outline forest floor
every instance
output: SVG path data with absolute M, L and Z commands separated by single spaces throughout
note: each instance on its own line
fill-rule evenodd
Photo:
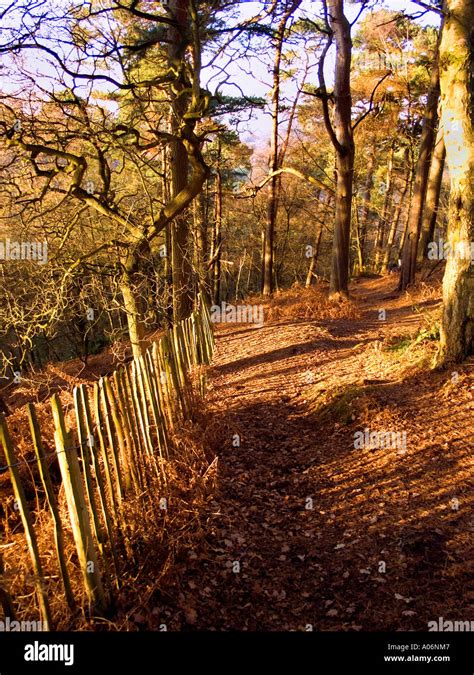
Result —
M 332 307 L 321 289 L 290 289 L 265 304 L 265 324 L 224 324 L 217 326 L 217 350 L 208 374 L 209 387 L 196 428 L 203 423 L 202 437 L 217 452 L 215 486 L 201 503 L 194 535 L 189 531 L 164 570 L 152 562 L 130 588 L 111 627 L 130 629 L 207 630 L 426 630 L 430 621 L 473 619 L 474 592 L 468 583 L 473 561 L 472 458 L 474 447 L 474 359 L 446 372 L 431 371 L 430 362 L 437 346 L 433 327 L 440 305 L 439 280 L 421 284 L 409 294 L 396 295 L 396 275 L 383 278 L 357 280 L 351 285 L 351 303 Z M 21 407 L 28 399 L 36 402 L 38 411 L 49 411 L 48 396 L 59 388 L 65 401 L 69 401 L 71 384 L 93 381 L 116 366 L 109 352 L 93 357 L 86 370 L 79 361 L 47 366 L 48 379 L 11 390 L 8 403 L 14 410 L 11 424 L 26 425 Z M 399 434 L 396 448 L 356 447 L 354 434 L 366 430 Z M 7 475 L 0 477 L 0 493 L 8 488 Z
M 257 326 L 228 324 L 219 327 L 217 353 L 209 374 L 208 413 L 224 433 L 218 456 L 217 491 L 204 516 L 206 535 L 178 558 L 168 579 L 154 595 L 150 629 L 166 623 L 168 630 L 427 630 L 429 621 L 473 619 L 474 594 L 467 584 L 473 559 L 472 458 L 474 446 L 474 360 L 452 371 L 434 372 L 428 367 L 436 342 L 414 340 L 421 328 L 429 338 L 432 313 L 439 304 L 439 290 L 425 285 L 411 295 L 395 296 L 396 277 L 362 280 L 352 286 L 354 318 L 300 319 L 284 317 Z M 354 433 L 365 429 L 400 433 L 397 448 L 354 448 Z M 379 309 L 386 311 L 386 320 L 380 320 Z

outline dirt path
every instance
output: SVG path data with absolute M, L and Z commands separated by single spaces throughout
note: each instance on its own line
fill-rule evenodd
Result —
M 394 280 L 366 281 L 353 289 L 362 317 L 353 321 L 279 321 L 259 328 L 252 326 L 227 326 L 220 333 L 209 393 L 212 415 L 225 432 L 225 440 L 219 454 L 218 493 L 209 508 L 205 541 L 179 561 L 176 582 L 154 599 L 161 609 L 157 620 L 172 630 L 323 630 L 427 630 L 427 622 L 442 616 L 454 620 L 471 620 L 473 596 L 467 587 L 468 569 L 472 555 L 472 485 L 469 470 L 473 447 L 473 405 L 474 383 L 472 361 L 457 373 L 403 372 L 397 356 L 380 349 L 391 337 L 415 330 L 420 322 L 408 299 L 387 298 Z M 406 446 L 386 449 L 354 448 L 354 433 L 365 428 L 406 433 Z M 387 311 L 386 322 L 378 319 L 381 307 Z M 334 405 L 334 392 L 342 395 L 339 407 Z

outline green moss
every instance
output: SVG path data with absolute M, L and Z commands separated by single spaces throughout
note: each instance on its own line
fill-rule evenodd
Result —
M 342 385 L 337 387 L 326 396 L 324 401 L 321 401 L 321 393 L 310 407 L 312 414 L 316 416 L 319 422 L 324 423 L 331 423 L 338 422 L 346 425 L 352 423 L 355 411 L 355 401 L 373 391 L 374 386 L 356 385 Z

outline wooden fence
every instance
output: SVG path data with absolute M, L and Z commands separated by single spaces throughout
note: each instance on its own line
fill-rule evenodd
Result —
M 131 493 L 147 507 L 155 497 L 149 489 L 150 475 L 154 475 L 161 485 L 166 486 L 165 462 L 173 451 L 172 440 L 174 427 L 191 416 L 192 386 L 189 372 L 196 367 L 210 363 L 215 348 L 208 306 L 200 295 L 195 312 L 169 330 L 140 357 L 121 367 L 110 376 L 102 377 L 92 388 L 82 384 L 73 389 L 73 423 L 68 430 L 59 396 L 55 394 L 51 399 L 55 449 L 67 506 L 67 516 L 59 508 L 57 494 L 49 468 L 51 461 L 45 451 L 35 406 L 28 403 L 27 411 L 35 463 L 54 528 L 54 554 L 57 559 L 61 585 L 67 605 L 73 612 L 77 605 L 72 588 L 64 541 L 66 528 L 72 531 L 84 588 L 92 615 L 100 615 L 107 611 L 111 601 L 112 589 L 120 586 L 120 566 L 130 553 L 123 502 Z M 52 615 L 34 520 L 22 481 L 20 468 L 25 461 L 18 461 L 14 443 L 5 418 L 0 413 L 0 438 L 13 488 L 16 507 L 20 514 L 32 567 L 37 600 L 42 623 L 48 630 L 53 628 Z M 15 600 L 2 580 L 4 568 L 0 549 L 0 603 L 6 616 L 14 617 Z M 201 392 L 205 390 L 205 373 L 202 368 L 196 371 Z

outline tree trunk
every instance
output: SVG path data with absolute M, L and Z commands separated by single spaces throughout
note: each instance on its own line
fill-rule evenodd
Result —
M 209 296 L 208 273 L 207 265 L 208 265 L 207 225 L 207 216 L 204 192 L 201 192 L 196 198 L 193 205 L 194 239 L 194 264 L 198 279 L 199 290 Z
M 336 188 L 336 203 L 335 224 L 332 255 L 330 290 L 331 294 L 340 294 L 347 295 L 349 279 L 349 260 L 352 193 L 354 158 L 354 153 L 352 152 L 344 156 L 337 155 L 336 166 L 337 177 Z
M 270 296 L 274 289 L 273 273 L 274 263 L 274 239 L 276 222 L 278 210 L 278 196 L 280 177 L 275 175 L 270 182 L 270 193 L 268 201 L 267 214 L 267 218 L 264 236 L 263 255 L 263 280 L 262 291 L 264 296 Z
M 164 270 L 164 299 L 166 318 L 169 327 L 173 322 L 173 303 L 172 290 L 173 286 L 172 265 L 172 248 L 171 225 L 169 222 L 165 228 L 165 245 Z M 164 146 L 162 150 L 162 171 L 163 175 L 162 184 L 162 200 L 163 204 L 167 204 L 170 200 L 169 159 L 170 151 L 169 147 Z
M 355 148 L 351 121 L 352 105 L 350 81 L 352 48 L 351 26 L 344 13 L 344 0 L 328 0 L 329 21 L 336 45 L 336 55 L 334 97 L 334 129 L 331 138 L 336 150 L 336 200 L 334 234 L 331 267 L 330 291 L 332 295 L 348 294 L 351 212 Z M 326 127 L 329 120 L 325 114 Z
M 188 215 L 186 210 L 173 220 L 171 231 L 171 246 L 173 290 L 173 319 L 177 322 L 188 317 L 192 310 L 192 269 L 189 257 L 189 230 Z M 181 141 L 172 141 L 172 160 L 171 173 L 172 197 L 176 196 L 187 184 L 188 170 L 188 155 Z
M 439 125 L 437 137 L 432 159 L 428 181 L 425 204 L 422 220 L 420 242 L 418 254 L 418 261 L 421 263 L 427 256 L 428 243 L 433 241 L 437 218 L 445 163 L 446 151 L 441 124 Z
M 213 302 L 216 306 L 220 303 L 221 285 L 222 232 L 222 180 L 220 162 L 221 164 L 221 145 L 218 141 L 218 151 L 216 171 L 215 200 L 215 215 L 212 244 L 212 292 Z
M 120 289 L 123 299 L 127 320 L 129 337 L 134 358 L 137 358 L 143 354 L 147 346 L 145 338 L 146 326 L 144 318 L 145 314 L 143 304 L 143 298 L 140 292 L 140 283 L 137 277 L 140 257 L 138 253 L 131 253 L 124 263 L 122 275 L 120 281 Z
M 474 43 L 472 31 L 474 24 L 474 3 L 470 0 L 447 0 L 446 7 L 448 11 L 440 48 L 442 120 L 451 185 L 447 237 L 452 251 L 461 243 L 471 252 L 474 239 L 474 93 L 473 82 L 474 60 Z M 443 283 L 443 309 L 437 365 L 445 365 L 450 362 L 459 362 L 474 351 L 474 265 L 471 257 L 451 254 L 448 258 Z
M 189 252 L 189 229 L 188 214 L 184 211 L 174 219 L 171 229 L 171 247 L 173 290 L 173 320 L 177 322 L 188 317 L 191 313 L 193 304 L 192 285 L 192 267 Z M 187 109 L 188 103 L 188 95 L 180 91 L 180 95 L 173 98 L 172 105 L 171 131 L 175 139 L 171 143 L 171 194 L 173 198 L 188 185 L 189 163 L 186 148 L 179 138 L 180 132 L 180 123 Z M 185 56 L 183 52 L 183 35 L 186 31 L 188 23 L 188 0 L 170 0 L 169 5 L 176 21 L 176 28 L 169 30 L 170 40 L 168 51 L 169 60 L 173 67 L 183 63 Z
M 438 122 L 438 105 L 440 92 L 439 51 L 438 47 L 432 72 L 430 89 L 428 96 L 423 124 L 419 155 L 417 164 L 414 191 L 410 211 L 407 233 L 405 239 L 402 260 L 402 267 L 400 277 L 399 290 L 404 290 L 415 281 L 418 243 L 421 229 L 421 222 L 427 187 L 431 160 L 435 139 L 435 132 Z
M 387 176 L 385 186 L 385 196 L 381 219 L 378 230 L 378 234 L 375 249 L 375 263 L 374 268 L 377 273 L 379 270 L 381 257 L 384 249 L 385 235 L 389 219 L 389 210 L 391 203 L 393 184 L 394 161 L 395 147 L 394 143 L 391 144 L 389 155 L 387 169 Z
M 409 189 L 411 168 L 408 161 L 409 153 L 407 149 L 405 155 L 406 167 L 407 165 L 405 180 L 405 185 L 401 194 L 399 203 L 398 203 L 392 218 L 392 221 L 385 250 L 381 269 L 382 273 L 386 273 L 390 262 L 391 254 L 394 245 L 399 223 L 402 210 Z
M 311 286 L 315 278 L 315 272 L 317 261 L 319 254 L 320 246 L 322 235 L 323 227 L 321 223 L 320 225 L 317 234 L 315 247 L 310 263 L 306 279 L 305 287 L 307 288 Z
M 352 271 L 350 275 L 359 274 L 363 271 L 364 267 L 364 261 L 361 229 L 359 213 L 357 202 L 355 200 L 355 212 L 355 226 L 354 230 L 355 236 L 355 258 L 352 264 Z
M 278 170 L 284 159 L 279 150 L 279 129 L 281 60 L 286 28 L 289 19 L 300 4 L 301 0 L 290 2 L 279 22 L 275 37 L 275 49 L 273 69 L 272 105 L 272 130 L 271 134 L 269 167 L 270 173 Z M 279 174 L 271 178 L 270 182 L 267 209 L 267 218 L 264 236 L 262 270 L 263 275 L 262 284 L 262 292 L 264 296 L 269 296 L 274 290 L 274 246 L 275 230 L 278 212 L 278 204 L 281 178 Z
M 359 260 L 359 272 L 363 272 L 365 267 L 364 256 L 366 239 L 369 225 L 371 193 L 373 186 L 373 179 L 376 165 L 375 162 L 375 153 L 371 152 L 368 159 L 366 179 L 363 191 L 362 200 L 362 205 L 360 217 L 360 226 L 359 243 L 358 241 L 360 259 Z

